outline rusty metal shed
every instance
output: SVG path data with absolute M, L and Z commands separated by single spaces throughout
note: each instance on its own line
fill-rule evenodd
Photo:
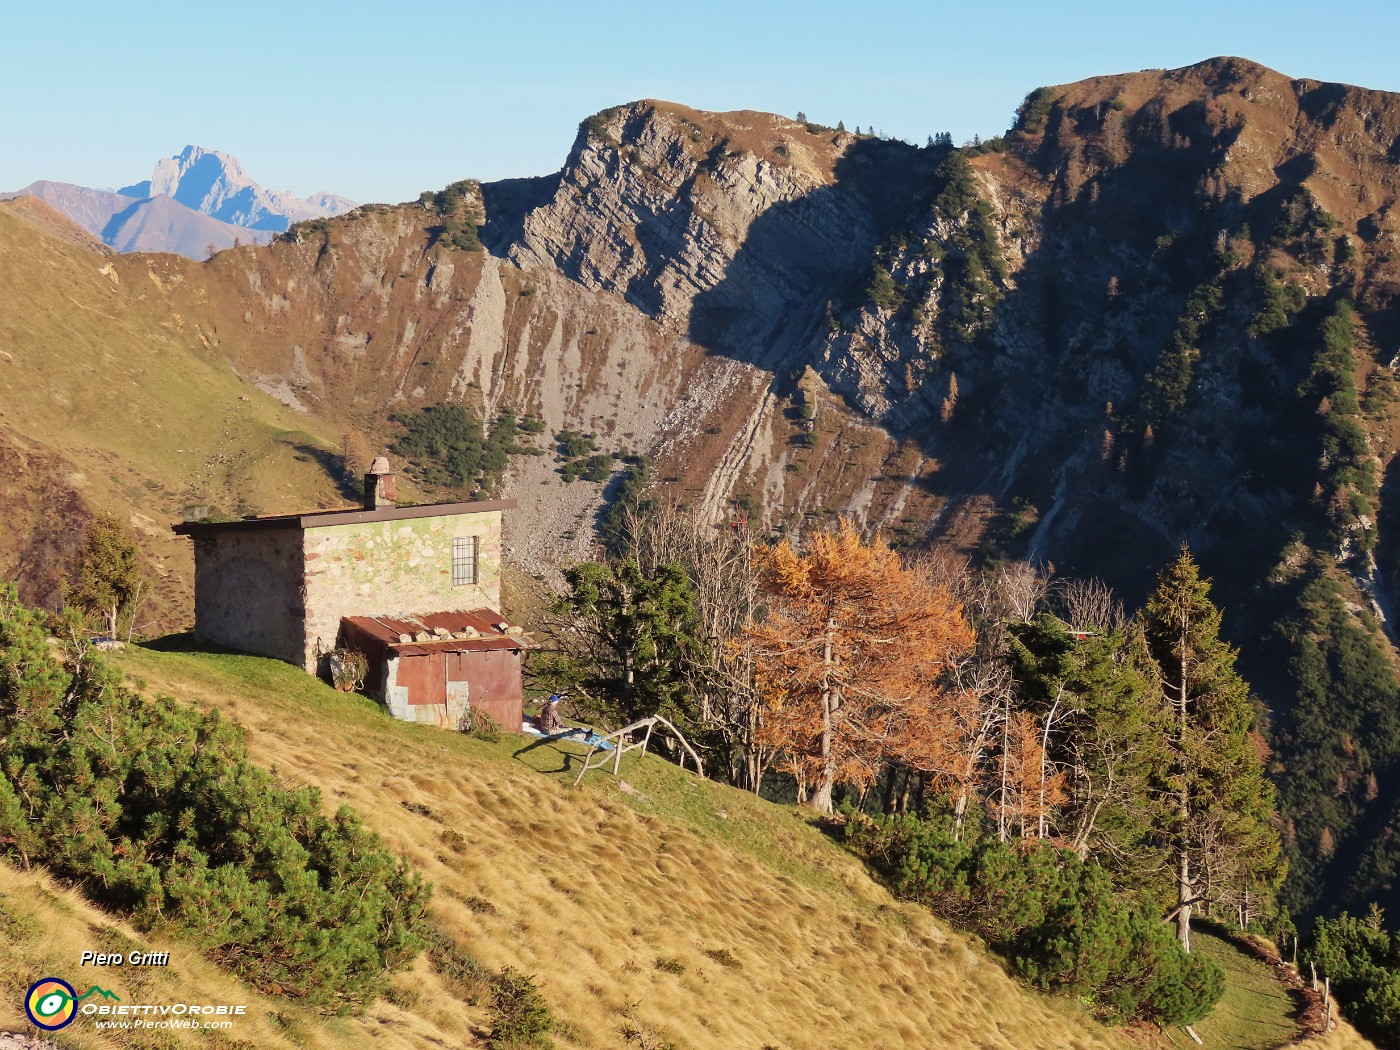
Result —
M 469 709 L 486 714 L 509 731 L 518 731 L 522 723 L 522 659 L 527 646 L 521 629 L 490 608 L 466 611 L 345 617 L 341 622 L 342 645 L 364 652 L 369 662 L 365 691 L 385 702 L 395 716 L 406 720 L 456 728 Z

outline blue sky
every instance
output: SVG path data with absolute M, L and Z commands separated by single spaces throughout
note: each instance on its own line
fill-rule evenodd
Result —
M 216 4 L 200 0 L 8 4 L 0 19 L 0 189 L 16 189 L 38 178 L 114 187 L 148 177 L 155 160 L 191 142 L 233 153 L 262 184 L 303 194 L 324 188 L 363 201 L 400 201 L 468 175 L 490 179 L 557 170 L 583 117 L 606 106 L 642 97 L 661 97 L 705 109 L 761 109 L 874 128 L 914 141 L 946 129 L 959 141 L 1004 131 L 1019 100 L 1035 86 L 1152 67 L 1175 67 L 1224 53 L 1251 58 L 1291 75 L 1400 91 L 1400 4 L 1343 0 L 1323 2 L 1021 2 L 736 2 L 401 2 L 290 0 Z

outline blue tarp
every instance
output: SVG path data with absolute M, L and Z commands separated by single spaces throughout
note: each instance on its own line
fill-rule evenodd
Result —
M 598 747 L 603 750 L 613 750 L 613 744 L 597 734 L 582 727 L 573 727 L 554 734 L 545 734 L 536 726 L 527 722 L 522 725 L 522 731 L 528 734 L 553 740 L 576 742 Z

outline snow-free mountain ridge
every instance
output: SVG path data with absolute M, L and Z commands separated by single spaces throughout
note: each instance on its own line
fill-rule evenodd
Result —
M 58 209 L 102 241 L 121 252 L 164 251 L 199 259 L 240 243 L 265 243 L 294 222 L 343 214 L 357 207 L 356 203 L 324 190 L 303 199 L 287 191 L 266 190 L 250 177 L 236 157 L 190 144 L 178 154 L 156 162 L 151 178 L 114 191 L 40 180 L 18 191 L 0 194 L 0 200 L 22 195 L 36 196 Z
M 122 189 L 120 193 L 136 196 L 168 195 L 180 204 L 223 222 L 251 229 L 282 232 L 293 222 L 342 214 L 357 206 L 355 202 L 323 190 L 305 199 L 286 191 L 264 189 L 249 176 L 237 158 L 222 152 L 188 144 L 179 154 L 158 160 L 150 179 Z

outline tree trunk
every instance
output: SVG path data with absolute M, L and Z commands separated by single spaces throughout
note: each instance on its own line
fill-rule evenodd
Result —
M 1048 824 L 1046 808 L 1046 787 L 1048 756 L 1048 742 L 1053 723 L 1064 689 L 1061 684 L 1053 705 L 1045 720 L 1041 745 L 1039 778 L 1038 819 L 1037 833 L 1039 838 L 1044 839 L 1048 834 Z
M 623 714 L 624 723 L 631 721 L 635 707 L 635 671 L 633 654 L 630 648 L 623 654 L 623 692 L 625 707 Z
M 968 795 L 968 788 L 964 784 L 956 795 L 954 806 L 954 841 L 960 842 L 964 826 Z
M 752 663 L 745 667 L 745 683 L 748 689 L 744 719 L 744 752 L 749 788 L 754 794 L 759 795 L 766 764 L 757 741 L 760 719 L 760 708 L 754 697 L 752 690 Z
M 1178 850 L 1178 888 L 1179 910 L 1177 918 L 1179 940 L 1185 952 L 1190 952 L 1190 927 L 1192 904 L 1191 866 L 1189 849 L 1190 835 L 1189 831 L 1190 811 L 1189 760 L 1187 754 L 1187 739 L 1189 731 L 1188 712 L 1189 689 L 1186 665 L 1189 641 L 1189 626 L 1185 609 L 1182 613 L 1180 653 L 1181 669 L 1178 685 L 1178 744 L 1181 766 L 1181 786 L 1178 804 L 1179 829 Z
M 896 790 L 901 767 L 890 765 L 887 770 L 882 810 L 887 815 L 892 815 L 895 811 Z
M 1179 853 L 1179 898 L 1180 904 L 1177 916 L 1178 937 L 1184 951 L 1190 953 L 1190 924 L 1192 907 L 1190 891 L 1190 863 L 1188 850 L 1182 848 Z
M 823 813 L 833 813 L 833 792 L 835 777 L 835 765 L 832 746 L 832 712 L 830 691 L 823 690 L 822 727 L 820 745 L 821 770 L 816 789 L 811 796 L 808 803 L 813 809 Z
M 1006 842 L 1008 837 L 1006 818 L 1006 810 L 1008 786 L 1009 740 L 1009 693 L 1003 700 L 1002 735 L 999 804 L 998 805 L 998 831 L 999 841 Z
M 819 750 L 821 772 L 817 787 L 808 802 L 811 808 L 823 813 L 833 813 L 832 795 L 835 777 L 835 763 L 833 746 L 835 715 L 839 702 L 838 694 L 831 680 L 831 669 L 833 657 L 832 634 L 835 624 L 829 621 L 823 651 L 824 670 L 821 686 L 821 716 L 822 720 Z

